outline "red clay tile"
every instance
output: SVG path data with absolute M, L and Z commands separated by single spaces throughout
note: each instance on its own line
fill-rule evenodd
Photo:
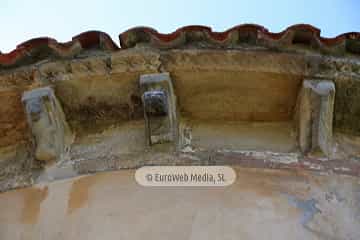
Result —
M 145 27 L 138 27 L 132 28 L 124 32 L 119 35 L 120 45 L 122 49 L 131 48 L 140 43 L 147 44 L 152 47 L 166 49 L 177 48 L 190 43 L 198 41 L 204 41 L 214 45 L 218 45 L 224 48 L 228 47 L 235 42 L 239 44 L 248 43 L 266 47 L 275 47 L 279 48 L 288 47 L 295 44 L 299 44 L 317 49 L 324 49 L 332 54 L 337 51 L 360 55 L 360 32 L 354 32 L 344 33 L 332 38 L 325 38 L 320 36 L 320 29 L 308 24 L 300 24 L 290 26 L 283 31 L 276 33 L 271 32 L 261 25 L 249 24 L 241 24 L 222 32 L 214 32 L 210 27 L 195 25 L 182 27 L 171 33 L 166 34 L 160 33 L 153 28 Z M 44 49 L 48 49 L 42 57 L 46 58 L 46 54 L 54 54 L 59 57 L 69 57 L 73 56 L 79 52 L 91 49 L 98 49 L 108 51 L 116 51 L 120 49 L 113 41 L 109 35 L 100 31 L 88 31 L 73 37 L 71 41 L 64 43 L 59 43 L 55 39 L 44 37 L 32 39 L 18 45 L 16 49 L 8 53 L 0 53 L 0 67 L 10 67 L 25 64 L 30 64 L 40 59 L 32 59 L 32 53 Z

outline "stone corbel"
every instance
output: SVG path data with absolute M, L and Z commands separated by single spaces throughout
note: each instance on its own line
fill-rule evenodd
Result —
M 331 157 L 332 150 L 333 118 L 335 94 L 335 86 L 332 81 L 324 80 L 304 80 L 300 92 L 298 112 L 299 126 L 299 144 L 303 153 L 307 153 L 324 155 L 327 157 Z
M 22 97 L 22 101 L 25 106 L 25 110 L 27 117 L 28 123 L 35 141 L 35 158 L 38 160 L 47 162 L 56 160 L 57 161 L 62 159 L 68 151 L 68 150 L 73 138 L 69 127 L 66 121 L 64 113 L 60 104 L 55 95 L 53 90 L 49 87 L 43 87 L 24 92 Z
M 144 114 L 146 131 L 146 139 L 149 146 L 162 143 L 170 142 L 177 143 L 178 133 L 178 128 L 176 104 L 176 99 L 171 79 L 168 73 L 162 73 L 158 74 L 149 74 L 140 76 L 140 85 L 144 110 Z

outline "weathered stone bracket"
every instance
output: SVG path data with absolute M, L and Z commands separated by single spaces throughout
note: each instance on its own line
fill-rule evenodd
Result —
M 304 80 L 300 94 L 300 102 L 298 110 L 299 124 L 299 144 L 302 152 L 307 153 L 311 152 L 313 154 L 320 153 L 330 157 L 332 150 L 333 117 L 335 93 L 335 86 L 332 81 L 324 80 Z
M 35 141 L 35 157 L 37 160 L 49 162 L 55 160 L 60 160 L 65 156 L 73 138 L 69 127 L 66 121 L 63 110 L 53 91 L 50 87 L 43 87 L 24 92 L 22 98 L 24 104 L 28 122 Z
M 158 74 L 153 74 L 141 75 L 140 80 L 140 84 L 144 109 L 144 115 L 146 127 L 146 135 L 147 143 L 150 145 L 167 142 L 172 142 L 176 143 L 178 138 L 178 127 L 176 105 L 176 100 L 171 79 L 168 73 L 162 73 Z

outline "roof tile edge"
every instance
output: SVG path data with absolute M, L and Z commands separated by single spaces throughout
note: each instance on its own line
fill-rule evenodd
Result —
M 100 31 L 87 31 L 73 37 L 71 41 L 63 43 L 51 38 L 43 37 L 31 39 L 18 45 L 16 49 L 8 53 L 0 53 L 0 67 L 4 68 L 30 64 L 42 59 L 53 56 L 64 57 L 71 57 L 85 50 L 94 49 L 100 49 L 106 51 L 115 51 L 134 47 L 139 43 L 147 44 L 154 48 L 165 49 L 178 48 L 190 42 L 203 41 L 222 47 L 230 47 L 238 43 L 247 43 L 274 48 L 285 48 L 298 43 L 316 49 L 322 50 L 331 54 L 342 53 L 347 53 L 360 55 L 360 32 L 352 32 L 344 33 L 332 38 L 321 37 L 319 29 L 311 25 L 305 24 L 301 24 L 293 25 L 278 33 L 271 32 L 263 26 L 254 24 L 241 24 L 222 32 L 216 32 L 207 26 L 192 25 L 179 28 L 175 31 L 167 34 L 161 33 L 154 29 L 149 27 L 136 27 L 119 34 L 120 44 L 121 48 L 116 44 L 108 34 Z

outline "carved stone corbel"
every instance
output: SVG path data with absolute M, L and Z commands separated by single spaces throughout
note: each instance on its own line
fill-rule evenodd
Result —
M 303 153 L 309 153 L 315 154 L 319 153 L 329 157 L 331 156 L 332 148 L 333 122 L 333 117 L 335 93 L 335 86 L 332 81 L 324 80 L 304 80 L 300 93 L 300 99 L 298 111 L 299 125 L 299 144 Z
M 173 87 L 169 73 L 161 73 L 157 74 L 140 75 L 140 85 L 144 110 L 144 114 L 146 131 L 146 137 L 148 145 L 157 144 L 167 142 L 172 142 L 177 143 L 178 133 L 178 129 L 176 105 L 176 96 L 175 98 Z
M 35 142 L 35 158 L 38 160 L 47 162 L 62 159 L 68 150 L 73 138 L 69 127 L 66 121 L 63 110 L 53 91 L 50 87 L 43 87 L 24 92 L 22 97 L 22 101 L 24 104 L 28 122 Z

